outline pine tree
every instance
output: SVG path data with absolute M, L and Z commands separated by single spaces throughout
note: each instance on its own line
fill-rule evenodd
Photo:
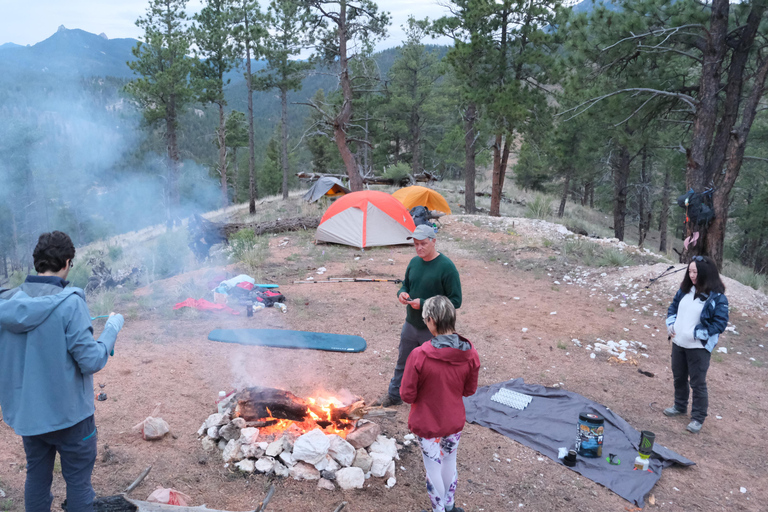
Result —
M 231 34 L 235 23 L 234 0 L 207 0 L 204 6 L 194 17 L 195 22 L 192 27 L 192 32 L 197 60 L 193 69 L 193 81 L 200 102 L 215 104 L 218 110 L 217 146 L 219 150 L 218 171 L 220 178 L 222 198 L 222 207 L 226 207 L 229 203 L 227 168 L 226 119 L 224 109 L 226 105 L 223 88 L 229 83 L 229 79 L 225 80 L 223 76 L 237 65 L 237 55 L 236 46 Z
M 150 125 L 162 122 L 167 150 L 168 170 L 166 193 L 168 226 L 172 227 L 178 219 L 179 197 L 179 177 L 181 161 L 178 144 L 178 119 L 181 112 L 194 96 L 188 80 L 193 63 L 189 57 L 190 39 L 186 26 L 185 0 L 150 0 L 146 15 L 137 20 L 136 25 L 144 30 L 143 39 L 132 50 L 136 60 L 127 63 L 138 77 L 127 85 L 127 89 L 137 100 L 142 108 L 145 121 Z
M 349 143 L 357 140 L 348 136 L 352 115 L 352 105 L 354 98 L 353 78 L 350 72 L 350 61 L 357 57 L 354 48 L 367 48 L 376 40 L 385 36 L 390 17 L 387 12 L 379 12 L 377 4 L 370 0 L 301 0 L 311 9 L 314 26 L 323 27 L 319 34 L 320 50 L 325 61 L 329 64 L 337 67 L 343 101 L 338 109 L 332 112 L 324 110 L 321 106 L 315 104 L 311 106 L 327 117 L 333 128 L 334 138 L 349 177 L 349 184 L 352 191 L 363 190 L 363 182 L 356 157 L 349 148 Z
M 283 167 L 282 192 L 283 200 L 288 198 L 289 167 L 288 150 L 288 92 L 301 90 L 302 80 L 314 65 L 313 59 L 296 60 L 297 56 L 306 48 L 312 44 L 311 33 L 309 29 L 309 12 L 300 0 L 272 0 L 262 22 L 271 32 L 270 37 L 264 39 L 260 52 L 268 62 L 267 67 L 260 71 L 255 87 L 258 90 L 279 89 L 281 105 L 281 163 Z

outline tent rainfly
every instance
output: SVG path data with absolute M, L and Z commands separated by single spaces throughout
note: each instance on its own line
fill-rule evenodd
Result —
M 415 225 L 409 213 L 402 204 L 390 195 L 379 191 L 360 191 L 348 194 L 335 201 L 326 211 L 321 220 L 316 233 L 316 240 L 341 244 L 362 248 L 367 247 L 406 244 L 412 244 L 412 240 L 406 240 L 413 232 Z
M 324 196 L 335 197 L 350 193 L 350 190 L 343 186 L 342 182 L 339 179 L 331 177 L 321 177 L 314 183 L 303 197 L 303 199 L 309 202 L 315 202 Z
M 445 198 L 440 193 L 428 188 L 420 186 L 409 186 L 396 191 L 391 195 L 397 199 L 409 210 L 416 206 L 423 206 L 430 210 L 438 210 L 450 216 L 451 210 Z

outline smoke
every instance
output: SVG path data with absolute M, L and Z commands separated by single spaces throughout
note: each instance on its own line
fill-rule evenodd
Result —
M 41 79 L 37 75 L 14 88 L 6 81 L 0 81 L 0 244 L 17 248 L 20 257 L 27 256 L 40 233 L 53 230 L 66 231 L 80 247 L 94 240 L 165 222 L 168 214 L 167 171 L 162 134 L 143 125 L 140 112 L 122 90 L 124 81 L 113 79 Z M 220 195 L 216 180 L 212 179 L 207 168 L 191 160 L 182 162 L 179 183 L 181 203 L 177 214 L 182 217 L 219 207 Z

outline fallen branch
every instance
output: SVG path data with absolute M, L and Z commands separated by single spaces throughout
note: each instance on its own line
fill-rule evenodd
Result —
M 271 485 L 265 498 L 259 505 L 255 510 L 254 512 L 264 512 L 266 509 L 267 505 L 271 499 L 275 492 L 275 486 Z
M 341 511 L 347 504 L 347 502 L 345 501 L 339 504 L 339 506 L 332 512 L 341 512 Z
M 139 485 L 146 477 L 152 469 L 152 465 L 149 465 L 136 479 L 136 480 L 125 489 L 124 494 L 127 495 Z

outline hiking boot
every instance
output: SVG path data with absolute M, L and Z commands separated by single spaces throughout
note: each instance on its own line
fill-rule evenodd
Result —
M 396 399 L 392 397 L 387 393 L 372 403 L 371 406 L 376 407 L 380 406 L 385 408 L 400 405 L 404 402 L 400 399 Z
M 679 410 L 674 406 L 664 409 L 663 413 L 665 416 L 672 417 L 685 414 L 684 413 L 684 412 Z
M 454 505 L 454 507 L 450 509 L 446 509 L 446 512 L 464 512 L 464 509 L 461 508 Z
M 702 427 L 702 423 L 698 421 L 694 420 L 693 420 L 687 425 L 686 429 L 690 432 L 695 434 L 700 432 L 700 431 Z

